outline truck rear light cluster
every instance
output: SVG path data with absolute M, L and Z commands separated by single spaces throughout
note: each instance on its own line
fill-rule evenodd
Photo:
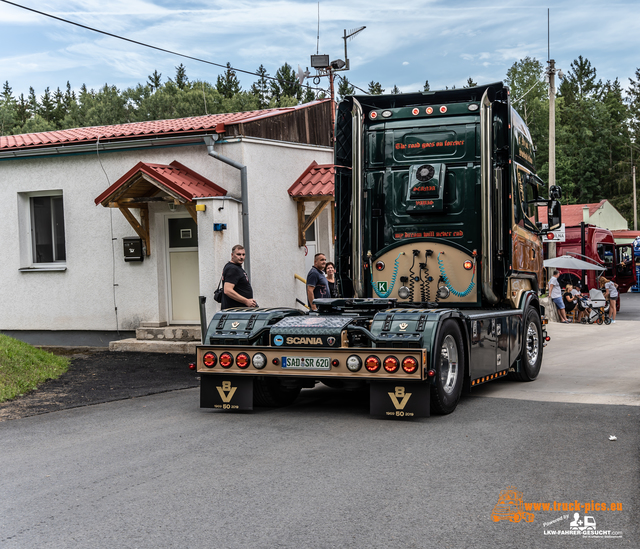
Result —
M 377 372 L 380 368 L 381 367 L 381 363 L 380 359 L 376 356 L 370 355 L 372 356 L 367 357 L 365 361 L 365 367 L 369 372 L 373 373 Z
M 357 372 L 361 370 L 363 365 L 368 372 L 375 373 L 383 368 L 386 373 L 392 374 L 398 372 L 401 366 L 405 373 L 412 374 L 418 371 L 419 364 L 418 359 L 410 356 L 400 360 L 396 356 L 390 355 L 382 360 L 379 356 L 369 355 L 364 361 L 360 356 L 353 354 L 346 359 L 346 368 L 352 372 Z M 214 352 L 208 351 L 202 357 L 202 362 L 206 368 L 213 368 L 219 364 L 223 369 L 230 369 L 234 364 L 240 369 L 246 369 L 251 365 L 258 370 L 264 369 L 268 362 L 267 356 L 259 351 L 252 356 L 246 352 L 240 352 L 235 356 L 230 352 L 224 352 L 217 356 Z M 331 360 L 332 367 L 337 368 L 341 362 L 337 357 Z M 278 366 L 281 362 L 277 356 L 270 360 L 273 365 Z M 432 375 L 431 370 L 427 375 Z
M 384 369 L 389 373 L 394 373 L 399 370 L 400 365 L 399 361 L 396 357 L 392 356 L 390 356 L 384 359 Z
M 249 365 L 251 361 L 249 355 L 246 353 L 239 353 L 236 357 L 236 364 L 239 368 L 244 369 L 246 369 Z
M 217 358 L 215 354 L 211 352 L 208 352 L 204 354 L 203 358 L 203 362 L 206 367 L 211 368 L 215 367 L 217 363 Z
M 225 352 L 220 355 L 220 365 L 224 368 L 230 368 L 233 364 L 234 360 L 232 355 L 227 352 Z
M 409 374 L 411 374 L 415 372 L 418 368 L 418 362 L 415 358 L 411 357 L 407 357 L 403 359 L 402 363 L 402 367 L 405 372 Z
M 266 356 L 262 353 L 257 353 L 252 357 L 252 362 L 253 366 L 257 369 L 262 369 L 266 366 L 267 360 Z
M 360 370 L 362 366 L 362 361 L 359 356 L 355 355 L 351 355 L 347 360 L 346 364 L 348 369 L 353 372 L 356 372 Z

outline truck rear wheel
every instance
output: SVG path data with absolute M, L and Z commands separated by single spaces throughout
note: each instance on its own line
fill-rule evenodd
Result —
M 542 333 L 540 316 L 537 310 L 529 306 L 525 315 L 523 345 L 520 357 L 521 366 L 520 371 L 511 373 L 510 376 L 514 380 L 526 382 L 535 380 L 539 373 L 542 361 L 543 347 Z
M 264 379 L 255 379 L 254 384 L 254 405 L 260 407 L 280 407 L 292 404 L 296 399 L 301 391 L 300 387 L 284 387 L 277 378 L 266 378 Z
M 454 320 L 449 319 L 444 321 L 438 337 L 435 348 L 434 367 L 436 371 L 435 382 L 431 387 L 430 409 L 432 414 L 445 415 L 454 411 L 460 398 L 463 384 L 465 358 L 463 342 L 460 328 Z

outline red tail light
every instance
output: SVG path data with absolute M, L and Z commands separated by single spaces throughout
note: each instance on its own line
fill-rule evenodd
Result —
M 239 368 L 244 369 L 248 367 L 250 363 L 250 358 L 248 354 L 244 353 L 239 353 L 236 357 L 236 364 Z
M 365 367 L 368 371 L 373 373 L 378 371 L 379 370 L 381 366 L 381 362 L 379 358 L 375 356 L 371 355 L 365 360 Z
M 403 359 L 402 365 L 403 369 L 406 373 L 411 374 L 415 372 L 418 368 L 418 361 L 413 357 L 407 357 Z
M 226 352 L 225 352 L 220 355 L 220 365 L 224 368 L 229 368 L 233 365 L 233 361 L 234 361 L 233 357 L 230 353 Z
M 204 354 L 203 359 L 203 363 L 206 367 L 211 368 L 215 367 L 217 363 L 217 358 L 215 354 L 211 352 L 208 352 Z
M 189 369 L 192 370 L 196 370 L 196 364 L 192 362 L 193 363 L 189 363 Z
M 391 356 L 384 358 L 384 369 L 389 373 L 394 373 L 399 370 L 400 365 L 399 361 L 396 357 L 392 356 Z
M 338 359 L 333 359 L 331 363 L 332 366 L 335 367 L 339 366 L 340 362 Z

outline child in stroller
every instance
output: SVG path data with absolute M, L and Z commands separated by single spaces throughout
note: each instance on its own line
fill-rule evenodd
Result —
M 589 297 L 581 296 L 578 301 L 578 307 L 583 311 L 585 311 L 581 319 L 582 323 L 597 324 L 603 324 L 607 325 L 611 324 L 611 320 L 608 314 L 609 312 L 609 304 L 600 290 L 596 289 L 591 289 L 589 292 Z

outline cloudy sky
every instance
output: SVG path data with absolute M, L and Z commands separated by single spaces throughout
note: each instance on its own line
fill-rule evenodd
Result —
M 388 92 L 395 84 L 404 92 L 421 90 L 427 78 L 432 89 L 463 85 L 469 77 L 482 84 L 503 79 L 510 65 L 527 55 L 547 61 L 547 10 L 550 6 L 550 49 L 557 66 L 566 72 L 579 54 L 591 61 L 602 80 L 620 78 L 624 88 L 640 66 L 640 1 L 624 0 L 614 2 L 561 0 L 550 2 L 507 0 L 498 1 L 442 0 L 397 2 L 372 0 L 276 0 L 23 0 L 15 3 L 135 40 L 223 65 L 228 62 L 238 68 L 254 72 L 262 63 L 271 76 L 286 61 L 295 68 L 309 66 L 309 56 L 317 52 L 318 10 L 320 25 L 319 53 L 335 58 L 344 58 L 343 32 L 365 25 L 366 29 L 347 44 L 351 70 L 345 74 L 353 84 L 365 89 L 370 81 L 379 81 Z M 68 79 L 75 90 L 83 83 L 93 89 L 108 83 L 124 88 L 143 82 L 156 69 L 164 79 L 175 76 L 175 67 L 183 62 L 189 78 L 214 82 L 222 69 L 91 32 L 0 1 L 0 83 L 8 80 L 15 94 L 26 93 L 31 85 L 40 96 L 46 86 L 64 88 Z M 238 74 L 244 89 L 249 87 L 256 77 Z

